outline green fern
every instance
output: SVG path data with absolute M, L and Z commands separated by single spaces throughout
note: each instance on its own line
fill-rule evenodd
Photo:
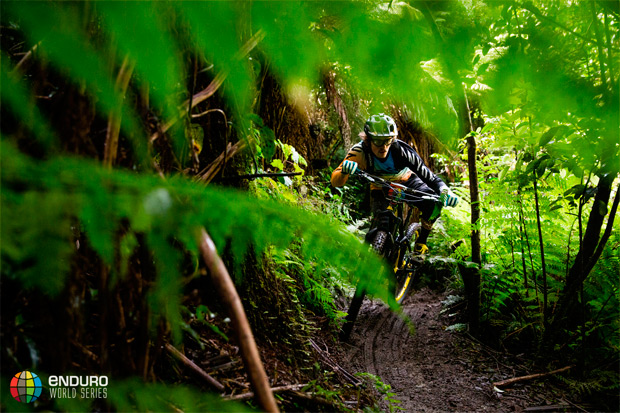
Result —
M 198 186 L 188 181 L 176 178 L 166 182 L 158 178 L 105 170 L 89 162 L 67 158 L 43 162 L 24 157 L 3 139 L 2 144 L 2 198 L 4 212 L 2 218 L 3 243 L 2 248 L 3 274 L 52 294 L 60 293 L 73 249 L 70 239 L 71 220 L 80 219 L 96 252 L 109 264 L 114 262 L 113 236 L 121 221 L 127 221 L 133 231 L 147 233 L 149 245 L 154 249 L 159 276 L 151 295 L 153 309 L 160 311 L 178 327 L 178 302 L 170 301 L 170 294 L 180 288 L 178 267 L 181 257 L 169 242 L 175 238 L 196 254 L 195 230 L 201 226 L 205 226 L 221 252 L 229 241 L 235 257 L 242 258 L 252 245 L 257 255 L 271 245 L 281 248 L 288 246 L 296 235 L 303 237 L 302 251 L 305 256 L 321 256 L 326 264 L 342 263 L 342 272 L 351 276 L 351 283 L 361 278 L 367 282 L 369 291 L 385 299 L 388 292 L 382 287 L 383 271 L 382 263 L 354 238 L 337 226 L 318 215 L 311 214 L 267 200 L 257 200 L 239 192 Z M 32 212 L 28 217 L 16 213 L 19 209 Z M 40 218 L 40 225 L 32 226 L 31 218 Z M 55 271 L 43 271 L 51 265 L 57 266 Z

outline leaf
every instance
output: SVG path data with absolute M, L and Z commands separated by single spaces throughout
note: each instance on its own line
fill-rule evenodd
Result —
M 263 127 L 260 131 L 261 141 L 261 145 L 262 153 L 264 157 L 268 161 L 272 159 L 275 154 L 276 148 L 276 141 L 275 134 L 272 129 L 267 127 Z
M 501 14 L 502 18 L 508 22 L 510 21 L 511 17 L 511 12 L 512 6 L 509 4 L 504 4 L 504 6 L 502 9 Z
M 539 146 L 545 146 L 556 134 L 560 128 L 560 126 L 556 126 L 556 127 L 549 128 L 541 137 L 539 141 Z
M 253 122 L 261 129 L 265 126 L 264 125 L 262 118 L 256 114 L 252 113 L 251 113 L 247 115 L 247 118 Z
M 571 194 L 575 194 L 575 199 L 578 199 L 580 195 L 584 193 L 585 185 L 581 184 L 577 184 L 565 191 L 563 195 L 567 196 Z
M 284 170 L 284 166 L 283 162 L 279 159 L 275 159 L 269 164 L 274 167 L 278 169 L 279 171 L 283 171 Z
M 499 174 L 498 179 L 500 180 L 498 181 L 503 181 L 506 175 L 510 169 L 510 167 L 512 166 L 508 165 L 504 167 Z

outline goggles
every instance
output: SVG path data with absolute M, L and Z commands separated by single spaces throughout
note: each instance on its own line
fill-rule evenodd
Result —
M 371 139 L 371 141 L 374 145 L 378 147 L 387 146 L 391 145 L 394 141 L 396 137 L 391 137 L 387 138 L 375 138 Z

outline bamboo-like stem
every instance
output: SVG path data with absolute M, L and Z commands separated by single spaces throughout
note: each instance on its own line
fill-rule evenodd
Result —
M 215 94 L 215 93 L 221 86 L 227 77 L 228 73 L 228 70 L 221 70 L 206 88 L 199 92 L 191 96 L 192 97 L 184 102 L 179 109 L 179 114 L 187 113 L 187 107 L 191 112 L 191 109 Z M 236 55 L 236 59 L 240 60 L 254 48 L 255 48 L 265 35 L 260 29 L 250 40 L 248 40 Z M 181 119 L 181 114 L 165 123 L 161 128 L 150 137 L 150 141 L 151 143 L 160 137 L 164 133 L 168 131 L 173 125 Z
M 525 213 L 523 208 L 523 204 L 521 199 L 519 199 L 519 202 L 521 210 L 521 216 L 523 228 L 523 232 L 525 236 L 525 239 L 528 250 L 528 254 L 532 271 L 532 280 L 536 299 L 538 307 L 540 307 L 537 284 L 537 280 L 536 273 L 533 262 L 533 258 L 531 248 L 531 242 L 530 244 L 525 217 Z
M 595 1 L 591 1 L 590 3 L 593 22 L 594 30 L 596 38 L 596 44 L 598 52 L 598 60 L 600 72 L 601 79 L 605 95 L 607 95 L 607 78 L 605 66 L 605 62 L 606 58 L 603 49 L 603 42 L 599 27 L 599 23 L 598 18 L 596 11 Z
M 534 191 L 536 212 L 537 220 L 537 224 L 539 239 L 539 244 L 541 256 L 542 275 L 543 281 L 543 326 L 547 326 L 547 304 L 548 297 L 546 268 L 544 250 L 543 238 L 541 226 L 541 222 L 540 213 L 538 192 L 537 181 L 537 175 L 536 170 L 533 171 L 534 177 Z
M 223 262 L 219 256 L 212 240 L 204 228 L 200 228 L 197 232 L 197 238 L 200 252 L 211 275 L 212 280 L 228 311 L 232 322 L 233 330 L 236 334 L 242 357 L 248 373 L 249 378 L 262 410 L 269 412 L 278 412 L 279 410 L 274 397 L 263 365 L 246 315 L 240 298 L 232 280 Z
M 104 155 L 103 162 L 104 166 L 111 167 L 114 163 L 116 159 L 118 148 L 118 142 L 122 116 L 122 103 L 130 80 L 132 75 L 135 63 L 127 55 L 124 59 L 118 74 L 115 85 L 115 90 L 117 94 L 118 100 L 116 107 L 111 110 L 108 119 L 108 124 L 104 148 Z
M 608 67 L 610 75 L 610 90 L 615 90 L 614 67 L 614 62 L 612 44 L 610 31 L 609 26 L 609 21 L 608 14 L 605 10 L 604 14 L 605 32 L 607 51 L 607 57 Z
M 210 164 L 198 174 L 198 178 L 202 183 L 208 184 L 216 175 L 222 168 L 224 164 L 225 159 L 229 159 L 240 151 L 246 147 L 246 142 L 242 140 L 232 145 L 229 143 L 227 148 Z
M 526 261 L 524 249 L 524 233 L 523 228 L 524 224 L 524 220 L 521 201 L 520 202 L 520 198 L 518 201 L 520 209 L 519 210 L 519 231 L 520 243 L 521 253 L 522 265 L 524 277 L 524 287 L 526 291 L 526 295 L 529 294 L 527 271 Z

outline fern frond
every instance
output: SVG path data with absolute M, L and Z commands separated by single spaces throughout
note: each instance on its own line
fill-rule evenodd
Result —
M 198 252 L 194 235 L 197 227 L 205 226 L 221 252 L 229 242 L 237 259 L 242 259 L 251 246 L 259 255 L 271 245 L 281 248 L 287 247 L 295 239 L 300 239 L 303 256 L 320 256 L 324 265 L 336 266 L 344 274 L 351 275 L 351 281 L 363 280 L 369 292 L 387 301 L 387 291 L 383 282 L 385 271 L 382 262 L 353 236 L 323 216 L 309 213 L 268 200 L 259 200 L 237 191 L 201 186 L 177 177 L 165 182 L 155 176 L 139 176 L 126 172 L 106 170 L 91 162 L 69 158 L 60 158 L 50 161 L 35 161 L 21 154 L 10 144 L 2 140 L 2 243 L 3 274 L 53 295 L 60 292 L 73 248 L 70 238 L 71 222 L 76 219 L 81 222 L 96 252 L 109 264 L 114 260 L 112 237 L 122 221 L 127 223 L 130 230 L 147 234 L 150 247 L 156 252 L 158 278 L 151 296 L 153 308 L 178 325 L 178 302 L 170 300 L 180 288 L 180 256 L 169 241 L 176 238 L 191 251 Z M 28 212 L 28 216 L 18 213 L 19 208 Z M 57 269 L 49 271 L 50 265 Z

